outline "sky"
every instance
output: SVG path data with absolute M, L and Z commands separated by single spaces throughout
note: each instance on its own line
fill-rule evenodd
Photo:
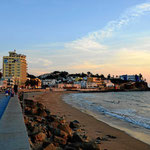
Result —
M 2 56 L 7 56 L 9 51 L 16 49 L 17 53 L 21 53 L 27 55 L 28 72 L 35 75 L 39 75 L 44 73 L 48 73 L 56 70 L 63 71 L 68 71 L 69 73 L 90 72 L 107 75 L 110 73 L 111 75 L 136 74 L 142 73 L 142 74 L 150 84 L 150 0 L 73 0 L 1 0 L 0 3 L 0 68 L 2 68 Z

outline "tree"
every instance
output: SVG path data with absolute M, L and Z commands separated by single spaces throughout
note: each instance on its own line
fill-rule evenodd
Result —
M 139 77 L 141 81 L 143 78 L 143 76 L 140 72 Z
M 30 79 L 35 79 L 37 77 L 31 74 L 27 73 L 27 77 L 32 78 Z
M 88 71 L 87 74 L 88 77 L 91 77 L 92 75 L 92 73 Z
M 100 76 L 101 79 L 105 79 L 105 77 L 102 73 Z
M 34 86 L 34 89 L 36 85 L 37 87 L 39 82 L 37 79 L 29 79 L 31 80 L 27 79 L 25 83 L 26 86 L 31 86 L 33 88 Z
M 111 77 L 110 73 L 109 75 L 108 73 L 107 79 L 110 79 Z

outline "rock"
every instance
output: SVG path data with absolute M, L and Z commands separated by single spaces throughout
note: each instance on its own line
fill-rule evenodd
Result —
M 65 117 L 61 117 L 60 116 L 59 121 L 61 124 L 65 124 L 66 122 Z
M 95 141 L 95 143 L 100 144 L 101 142 L 101 138 L 99 137 L 97 137 Z
M 55 120 L 55 121 L 52 122 L 51 125 L 53 128 L 57 128 L 60 123 L 61 122 L 59 122 Z
M 46 115 L 50 115 L 50 111 L 47 109 L 45 109 L 45 112 L 48 114 Z
M 106 135 L 107 137 L 112 139 L 116 139 L 116 137 L 111 135 Z
M 100 150 L 100 144 L 96 144 L 95 142 L 86 142 L 82 144 L 82 149 L 85 150 Z
M 43 109 L 45 109 L 45 106 L 42 104 L 38 102 L 37 101 L 36 107 Z
M 24 110 L 25 115 L 32 115 L 32 111 L 30 107 L 25 107 Z
M 32 101 L 34 100 L 24 99 L 24 105 L 28 106 L 28 107 L 32 108 L 36 107 L 36 102 Z
M 70 126 L 69 124 L 70 128 L 75 129 L 81 128 L 80 127 L 80 125 L 78 121 L 77 120 L 73 120 L 75 121 L 70 122 Z
M 67 145 L 68 146 L 65 146 L 64 150 L 77 150 L 81 148 L 78 148 L 72 147 Z
M 43 149 L 46 150 L 56 150 L 56 148 L 52 142 L 51 144 L 50 144 L 45 148 Z
M 62 124 L 58 125 L 58 128 L 66 132 L 67 133 L 69 133 L 67 134 L 71 136 L 72 135 L 72 131 L 68 124 Z
M 66 139 L 56 136 L 54 136 L 54 142 L 61 144 L 61 145 L 65 145 L 67 143 Z
M 34 117 L 34 120 L 40 123 L 42 122 L 43 118 L 39 116 L 35 116 L 37 117 Z
M 34 115 L 35 115 L 39 112 L 37 112 L 37 108 L 32 108 L 31 110 L 31 114 Z
M 65 146 L 65 148 L 69 148 L 68 147 L 72 149 L 79 150 L 81 149 L 82 143 L 78 142 L 74 143 L 72 143 Z
M 58 116 L 54 115 L 49 115 L 51 116 L 46 116 L 47 121 L 52 122 L 58 120 L 59 120 Z
M 34 128 L 34 126 L 32 126 L 32 123 L 28 122 L 26 125 L 28 131 L 28 135 L 32 135 L 31 134 Z
M 57 128 L 54 128 L 51 126 L 50 125 L 48 129 L 51 134 L 61 137 L 65 139 L 67 139 L 68 135 L 69 134 L 64 131 Z
M 76 143 L 77 142 L 84 142 L 85 139 L 84 139 L 82 135 L 81 135 L 77 132 L 73 133 L 73 135 L 71 141 L 72 142 Z
M 37 115 L 42 117 L 46 117 L 47 115 L 47 114 L 44 109 L 38 108 L 37 111 Z
M 26 116 L 24 116 L 24 123 L 27 124 L 29 123 L 29 118 Z
M 29 143 L 32 149 L 34 146 L 34 145 L 30 138 L 29 139 Z
M 41 132 L 42 129 L 41 126 L 34 126 L 32 131 L 31 136 L 32 134 L 36 134 L 40 132 Z
M 64 138 L 65 139 L 69 138 L 68 137 L 68 133 L 64 132 L 66 131 L 60 130 L 60 137 Z
M 46 134 L 42 133 L 44 132 L 39 132 L 39 133 L 34 135 L 34 141 L 36 142 L 40 141 L 44 141 L 46 138 Z

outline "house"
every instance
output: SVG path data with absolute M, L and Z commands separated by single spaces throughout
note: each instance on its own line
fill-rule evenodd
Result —
M 106 87 L 114 87 L 114 83 L 113 83 L 109 80 L 104 80 L 104 83 Z
M 58 88 L 60 89 L 64 89 L 71 90 L 81 89 L 81 85 L 79 84 L 72 84 L 60 83 L 62 84 L 58 84 Z
M 46 80 L 42 80 L 42 86 L 47 87 L 52 87 L 56 85 L 57 84 L 57 80 L 55 79 L 44 79 Z
M 88 77 L 87 80 L 87 88 L 101 88 L 105 87 L 104 79 L 103 81 L 101 78 L 95 77 Z
M 127 81 L 140 82 L 141 81 L 140 76 L 136 75 L 121 75 L 120 78 L 121 79 L 125 81 Z

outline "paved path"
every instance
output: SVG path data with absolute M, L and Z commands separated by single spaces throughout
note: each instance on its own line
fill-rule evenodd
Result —
M 5 111 L 0 121 L 0 150 L 30 150 L 26 128 L 24 122 L 22 113 L 20 104 L 16 95 L 15 97 L 11 98 Z

